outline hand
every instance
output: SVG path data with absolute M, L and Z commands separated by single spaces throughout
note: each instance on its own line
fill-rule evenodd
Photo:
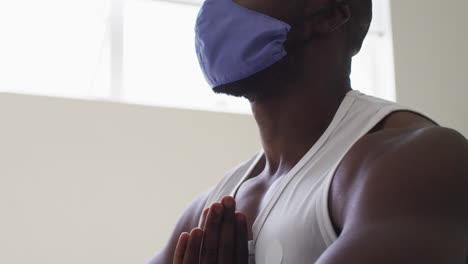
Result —
M 248 264 L 248 238 L 246 217 L 243 213 L 235 212 L 235 200 L 231 197 L 223 197 L 222 202 L 213 204 L 210 208 L 204 209 L 203 214 L 201 228 L 196 228 L 192 230 L 190 234 L 186 233 L 181 234 L 175 251 L 173 264 Z

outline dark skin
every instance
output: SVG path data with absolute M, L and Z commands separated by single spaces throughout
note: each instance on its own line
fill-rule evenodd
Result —
M 322 255 L 316 263 L 323 264 L 358 263 L 468 263 L 468 144 L 466 139 L 456 131 L 438 126 L 421 116 L 408 112 L 397 112 L 388 116 L 354 145 L 341 162 L 333 179 L 329 199 L 329 209 L 335 229 L 339 237 Z M 349 19 L 352 15 L 348 6 L 344 5 L 334 11 L 306 21 L 292 31 L 286 46 L 294 47 L 297 39 L 313 39 L 302 47 L 290 50 L 287 57 L 270 68 L 236 84 L 248 87 L 262 87 L 266 89 L 247 89 L 244 95 L 251 103 L 253 114 L 257 122 L 265 155 L 254 170 L 249 180 L 242 185 L 237 194 L 235 201 L 237 213 L 228 210 L 224 204 L 230 197 L 204 211 L 207 193 L 203 194 L 191 204 L 179 221 L 167 245 L 150 263 L 165 264 L 176 263 L 246 263 L 245 241 L 252 239 L 251 227 L 262 207 L 262 200 L 270 185 L 289 172 L 318 139 L 330 123 L 342 99 L 350 88 L 348 67 L 350 58 L 358 52 L 348 48 Z M 308 0 L 295 5 L 295 1 L 267 0 L 234 0 L 238 5 L 278 18 L 291 24 L 303 17 L 330 4 L 331 0 Z M 222 207 L 222 216 L 215 219 L 214 207 Z M 198 219 L 203 213 L 206 223 L 198 228 Z M 199 261 L 200 251 L 211 256 L 211 260 L 202 257 Z M 234 234 L 235 239 L 225 239 L 227 233 Z
M 174 255 L 173 264 L 217 263 L 230 264 L 243 264 L 248 263 L 248 251 L 247 222 L 244 214 L 240 212 L 235 212 L 235 200 L 231 197 L 224 197 L 220 203 L 214 203 L 211 207 L 204 210 L 202 220 L 201 228 L 195 228 L 189 233 L 183 233 L 179 238 Z

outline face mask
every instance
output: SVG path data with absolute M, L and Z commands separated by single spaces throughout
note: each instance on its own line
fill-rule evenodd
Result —
M 202 70 L 208 83 L 214 87 L 243 79 L 265 69 L 281 59 L 286 55 L 283 45 L 291 26 L 286 23 L 271 17 L 240 6 L 229 0 L 206 0 L 199 12 L 195 28 L 196 37 L 195 44 L 197 56 Z
M 286 56 L 284 45 L 291 27 L 289 24 L 261 13 L 256 12 L 238 5 L 229 0 L 205 0 L 198 15 L 195 27 L 195 46 L 198 59 L 205 78 L 212 88 L 246 78 L 267 68 Z M 327 10 L 324 9 L 309 16 L 314 16 Z

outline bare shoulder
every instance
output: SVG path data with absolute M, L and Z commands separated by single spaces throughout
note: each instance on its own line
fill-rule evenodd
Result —
M 461 134 L 454 130 L 428 124 L 422 119 L 418 125 L 412 122 L 400 125 L 391 125 L 367 135 L 357 142 L 343 160 L 336 173 L 332 191 L 334 198 L 331 210 L 341 224 L 342 231 L 339 239 L 323 258 L 323 263 L 341 263 L 342 258 L 353 259 L 360 263 L 465 263 L 467 259 L 468 231 L 468 159 L 468 142 Z M 367 249 L 364 255 L 360 249 Z
M 415 113 L 402 111 L 391 114 L 376 126 L 373 131 L 362 138 L 350 149 L 338 167 L 331 187 L 330 196 L 331 212 L 338 229 L 342 229 L 349 205 L 348 202 L 356 193 L 352 186 L 365 183 L 382 182 L 386 180 L 404 180 L 408 183 L 420 180 L 416 174 L 426 177 L 440 173 L 446 174 L 450 171 L 466 169 L 467 165 L 468 142 L 461 134 L 454 130 L 437 126 L 430 120 Z M 467 180 L 462 172 L 450 177 L 453 181 L 457 176 L 460 181 Z M 449 171 L 437 172 L 444 168 Z M 414 174 L 407 179 L 408 173 Z M 389 173 L 393 175 L 386 178 Z
M 393 202 L 394 210 L 402 211 L 402 203 L 409 206 L 413 200 L 419 209 L 425 206 L 435 209 L 435 205 L 439 204 L 441 210 L 454 207 L 454 203 L 459 203 L 458 209 L 467 208 L 468 198 L 466 190 L 468 189 L 468 142 L 461 134 L 454 130 L 436 126 L 427 126 L 423 127 L 411 127 L 384 129 L 366 136 L 355 144 L 340 165 L 337 179 L 341 194 L 348 201 L 360 201 L 360 205 L 372 207 L 372 213 L 377 211 L 375 207 L 389 209 L 390 204 L 381 204 L 388 199 Z M 342 205 L 340 216 L 343 226 L 346 218 L 353 218 L 353 210 L 348 209 L 355 207 L 346 203 Z M 452 215 L 454 212 L 444 212 Z M 412 210 L 418 208 L 407 208 Z M 467 209 L 462 211 L 468 213 Z
M 191 229 L 198 227 L 200 215 L 201 215 L 209 195 L 214 187 L 213 187 L 199 195 L 186 209 L 181 216 L 175 226 L 169 240 L 164 248 L 155 255 L 152 259 L 147 262 L 147 264 L 169 264 L 173 263 L 173 254 L 177 244 L 180 235 L 184 232 L 190 233 Z
M 350 152 L 351 155 L 356 155 L 360 161 L 356 163 L 363 170 L 382 168 L 380 169 L 404 170 L 413 169 L 417 170 L 426 169 L 433 169 L 450 166 L 453 168 L 464 167 L 467 158 L 468 142 L 465 137 L 458 132 L 452 129 L 436 126 L 431 126 L 427 127 L 410 127 L 386 129 L 367 135 L 357 142 Z
M 462 181 L 467 180 L 468 175 L 466 175 L 468 164 L 468 141 L 464 136 L 455 130 L 437 126 L 425 126 L 421 127 L 408 127 L 384 129 L 375 133 L 369 134 L 364 137 L 354 145 L 344 163 L 351 168 L 349 175 L 355 180 L 361 180 L 366 177 L 381 178 L 377 176 L 373 176 L 377 171 L 379 175 L 388 174 L 396 174 L 388 180 L 399 180 L 402 176 L 407 180 L 422 180 L 417 177 L 434 177 L 445 180 L 457 180 Z M 406 178 L 407 174 L 415 175 L 411 178 Z
M 389 129 L 369 135 L 353 147 L 353 153 L 359 157 L 360 161 L 349 165 L 354 167 L 349 173 L 351 181 L 364 187 L 369 191 L 379 191 L 379 195 L 384 194 L 385 189 L 395 194 L 397 192 L 403 194 L 406 190 L 409 194 L 416 190 L 434 197 L 437 193 L 444 194 L 466 193 L 468 186 L 468 142 L 461 134 L 454 130 L 446 128 L 435 127 Z

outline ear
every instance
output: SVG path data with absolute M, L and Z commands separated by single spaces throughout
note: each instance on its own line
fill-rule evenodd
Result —
M 313 31 L 320 34 L 325 34 L 333 32 L 348 22 L 351 18 L 351 13 L 350 8 L 348 4 L 337 4 L 336 7 L 332 8 L 330 11 L 318 16 L 314 20 Z

